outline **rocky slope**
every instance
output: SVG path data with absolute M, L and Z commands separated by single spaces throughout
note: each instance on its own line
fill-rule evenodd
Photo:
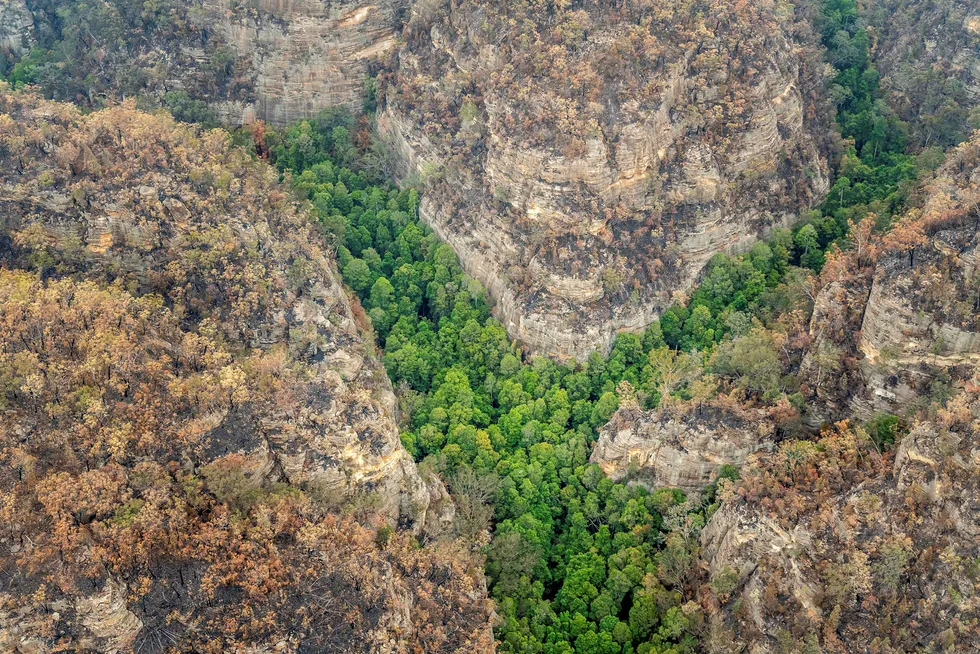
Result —
M 717 652 L 842 652 L 973 651 L 979 638 L 977 585 L 980 580 L 980 508 L 976 500 L 980 475 L 980 399 L 975 377 L 946 408 L 938 408 L 935 420 L 919 423 L 891 454 L 880 456 L 865 432 L 840 424 L 817 443 L 794 441 L 742 468 L 743 475 L 702 533 L 704 579 L 700 600 L 711 618 L 707 649 Z
M 590 350 L 608 346 L 617 330 L 642 328 L 671 303 L 673 292 L 689 288 L 706 261 L 716 252 L 741 249 L 771 228 L 788 224 L 827 189 L 827 171 L 819 141 L 831 132 L 817 92 L 824 69 L 803 7 L 793 16 L 766 1 L 736 10 L 724 2 L 626 4 L 615 9 L 576 1 L 546 13 L 522 6 L 503 8 L 478 0 L 458 3 L 421 2 L 414 7 L 396 72 L 386 78 L 380 124 L 405 163 L 404 174 L 419 174 L 428 181 L 422 212 L 426 221 L 457 250 L 468 272 L 489 287 L 508 330 L 536 353 L 583 358 Z
M 873 56 L 882 76 L 882 86 L 888 101 L 907 120 L 913 123 L 915 135 L 923 145 L 953 145 L 968 136 L 971 112 L 975 127 L 980 115 L 976 111 L 980 104 L 980 8 L 966 0 L 887 0 L 863 7 L 862 17 L 870 26 L 874 47 Z
M 617 481 L 626 478 L 654 487 L 679 487 L 687 491 L 696 491 L 715 479 L 724 465 L 739 466 L 751 454 L 761 449 L 770 449 L 774 443 L 775 426 L 762 409 L 746 409 L 734 404 L 718 401 L 700 406 L 670 407 L 648 411 L 633 407 L 621 407 L 602 429 L 590 460 L 598 464 L 609 477 Z
M 952 152 L 927 188 L 925 204 L 904 217 L 896 230 L 885 236 L 877 246 L 868 246 L 877 262 L 831 264 L 825 272 L 811 323 L 812 346 L 804 364 L 804 377 L 815 400 L 813 414 L 823 419 L 837 419 L 853 412 L 865 419 L 880 411 L 905 416 L 946 392 L 950 382 L 970 376 L 980 357 L 980 291 L 977 287 L 980 204 L 980 135 Z
M 0 469 L 0 517 L 8 527 L 0 540 L 0 650 L 51 652 L 67 643 L 102 651 L 208 646 L 226 650 L 249 645 L 260 651 L 347 650 L 445 647 L 488 646 L 487 612 L 481 572 L 464 552 L 416 551 L 407 536 L 376 530 L 326 513 L 346 506 L 360 515 L 438 531 L 452 514 L 439 483 L 425 484 L 399 440 L 392 389 L 364 332 L 363 313 L 347 298 L 330 257 L 320 246 L 306 207 L 293 200 L 272 169 L 231 146 L 225 132 L 204 133 L 125 107 L 84 115 L 73 107 L 11 92 L 0 84 L 0 255 L 5 265 L 34 272 L 2 271 L 0 306 Z M 336 621 L 336 606 L 344 606 L 348 620 Z
M 977 372 L 979 323 L 976 251 L 980 232 L 980 135 L 954 150 L 925 189 L 924 200 L 879 239 L 864 225 L 852 229 L 853 248 L 827 258 L 811 324 L 812 344 L 801 372 L 809 419 L 814 425 L 851 416 L 864 421 L 881 412 L 901 416 L 908 429 L 890 449 L 847 421 L 826 427 L 818 441 L 787 441 L 773 454 L 754 455 L 742 467 L 742 479 L 722 494 L 723 502 L 702 533 L 700 602 L 709 616 L 708 649 L 712 651 L 819 651 L 838 652 L 973 651 L 977 642 L 980 521 L 976 498 L 980 469 L 980 387 Z
M 283 350 L 287 369 L 294 360 L 308 366 L 309 383 L 296 387 L 294 402 L 281 403 L 272 414 L 252 415 L 247 405 L 209 412 L 202 418 L 216 441 L 228 434 L 241 441 L 238 447 L 216 442 L 213 447 L 255 454 L 261 475 L 323 486 L 325 491 L 343 495 L 367 484 L 382 494 L 386 510 L 398 514 L 426 497 L 413 463 L 401 446 L 394 420 L 394 394 L 369 342 L 362 334 L 332 261 L 317 245 L 308 213 L 291 202 L 271 168 L 254 166 L 245 154 L 230 148 L 225 134 L 216 131 L 198 138 L 168 122 L 124 108 L 84 118 L 64 105 L 43 103 L 7 92 L 3 98 L 3 135 L 7 161 L 16 161 L 0 178 L 0 218 L 13 247 L 10 260 L 27 265 L 38 263 L 48 272 L 121 283 L 134 294 L 158 293 L 191 330 L 214 329 L 217 337 L 245 349 Z
M 860 346 L 862 368 L 870 391 L 870 407 L 898 414 L 917 395 L 930 396 L 933 384 L 971 375 L 980 359 L 980 260 L 980 139 L 979 135 L 952 153 L 929 187 L 927 201 L 917 218 L 925 233 L 922 244 L 914 248 L 888 254 L 879 260 L 864 316 Z
M 393 48 L 405 0 L 323 2 L 319 0 L 236 2 L 229 0 L 167 0 L 143 5 L 138 11 L 125 0 L 73 5 L 46 0 L 7 0 L 0 7 L 0 46 L 20 53 L 31 39 L 39 41 L 41 57 L 31 77 L 49 96 L 99 106 L 106 96 L 143 96 L 162 103 L 167 92 L 183 92 L 209 106 L 227 123 L 238 124 L 259 119 L 279 124 L 313 115 L 324 108 L 341 105 L 360 110 L 370 62 Z

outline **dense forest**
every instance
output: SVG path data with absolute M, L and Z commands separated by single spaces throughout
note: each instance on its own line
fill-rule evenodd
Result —
M 145 652 L 173 646 L 227 647 L 304 632 L 311 652 L 346 647 L 377 622 L 372 613 L 394 586 L 425 609 L 413 627 L 415 652 L 489 646 L 475 629 L 489 609 L 468 595 L 482 580 L 468 565 L 481 561 L 497 618 L 492 629 L 499 651 L 556 654 L 683 654 L 717 647 L 706 598 L 722 603 L 735 592 L 735 570 L 706 575 L 697 563 L 714 513 L 747 503 L 763 507 L 789 530 L 791 519 L 821 525 L 832 521 L 817 510 L 858 483 L 883 487 L 880 478 L 923 406 L 830 425 L 815 407 L 824 400 L 812 366 L 854 371 L 858 354 L 847 349 L 814 364 L 811 327 L 819 290 L 844 268 L 869 274 L 881 256 L 913 257 L 929 233 L 953 219 L 919 211 L 947 152 L 980 126 L 954 83 L 949 104 L 927 97 L 925 110 L 892 105 L 874 61 L 875 37 L 855 0 L 822 0 L 814 19 L 825 53 L 839 146 L 827 197 L 788 229 L 776 229 L 741 255 L 715 254 L 692 289 L 641 332 L 619 334 L 607 355 L 595 350 L 585 362 L 528 355 L 495 316 L 488 292 L 419 216 L 425 187 L 393 182 L 390 146 L 375 129 L 375 82 L 368 80 L 362 115 L 339 107 L 279 128 L 261 122 L 226 132 L 200 94 L 234 92 L 233 61 L 213 72 L 223 88 L 143 96 L 142 108 L 167 110 L 181 124 L 125 106 L 86 116 L 50 104 L 57 127 L 41 126 L 23 96 L 0 81 L 0 154 L 18 163 L 6 188 L 46 198 L 30 215 L 43 215 L 63 196 L 77 214 L 113 204 L 96 186 L 113 187 L 139 215 L 138 229 L 108 234 L 107 249 L 124 242 L 159 257 L 151 274 L 127 272 L 130 257 L 92 263 L 76 242 L 54 239 L 37 224 L 4 235 L 0 291 L 0 411 L 15 407 L 19 427 L 2 431 L 0 508 L 24 565 L 63 588 L 87 587 L 98 569 L 139 580 Z M 195 416 L 228 412 L 243 424 L 276 421 L 282 432 L 316 390 L 317 366 L 337 350 L 356 351 L 356 328 L 370 333 L 356 381 L 373 398 L 386 373 L 396 393 L 399 436 L 423 479 L 442 479 L 456 507 L 449 533 L 405 528 L 410 518 L 386 521 L 377 506 L 326 499 L 316 483 L 296 480 L 277 458 L 276 480 L 253 486 L 246 477 L 258 464 L 211 450 L 210 432 Z M 589 459 L 602 427 L 621 409 L 701 412 L 704 406 L 752 408 L 771 419 L 782 445 L 751 470 L 727 466 L 699 493 L 610 479 Z M 82 2 L 70 9 L 42 5 L 49 21 L 38 47 L 0 71 L 14 88 L 40 85 L 48 95 L 92 104 L 112 82 L 82 73 L 98 67 L 89 36 L 129 39 L 152 23 L 154 35 L 199 34 L 192 18 L 168 3 L 126 3 L 122 14 Z M 334 256 L 351 306 L 325 312 L 332 341 L 301 319 L 307 298 L 328 286 Z M 928 398 L 932 419 L 954 433 L 965 430 L 977 388 L 956 396 L 949 383 Z M 186 212 L 141 190 L 165 177 L 205 219 L 187 227 Z M 872 592 L 846 580 L 852 568 L 828 568 L 838 611 Z M 178 587 L 181 611 L 197 621 L 185 634 L 170 618 L 144 608 Z M 786 633 L 781 651 L 834 651 L 834 637 Z M 892 538 L 890 552 L 892 589 L 910 556 L 911 544 Z M 61 593 L 32 582 L 17 588 L 48 608 Z M 249 213 L 257 211 L 260 237 L 234 240 L 224 222 L 251 230 Z M 880 503 L 865 510 L 865 536 L 878 529 Z M 55 154 L 38 145 L 51 129 L 58 134 Z M 63 385 L 52 380 L 74 368 L 82 371 Z M 120 88 L 140 95 L 145 79 Z M 202 547 L 202 562 L 182 567 Z M 569 94 L 590 82 L 574 78 Z M 236 611 L 246 597 L 250 619 Z M 328 398 L 312 404 L 327 415 Z M 42 171 L 53 156 L 58 172 Z M 345 582 L 364 592 L 337 590 Z

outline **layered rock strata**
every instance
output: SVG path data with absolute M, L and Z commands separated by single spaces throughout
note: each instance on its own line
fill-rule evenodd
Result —
M 654 487 L 678 487 L 688 491 L 698 490 L 715 479 L 724 465 L 738 466 L 751 454 L 761 449 L 771 449 L 776 428 L 765 410 L 747 409 L 714 403 L 691 407 L 676 407 L 647 411 L 632 407 L 620 408 L 602 429 L 590 460 L 599 465 L 610 478 L 617 480 L 626 478 Z
M 310 116 L 327 107 L 346 106 L 355 111 L 361 111 L 366 78 L 371 61 L 382 56 L 395 47 L 399 18 L 408 0 L 382 0 L 370 3 L 361 1 L 324 2 L 320 0 L 296 0 L 286 3 L 270 0 L 244 4 L 227 0 L 205 0 L 204 5 L 210 23 L 239 60 L 246 64 L 250 83 L 251 100 L 219 102 L 218 108 L 223 117 L 232 124 L 247 123 L 257 119 L 280 124 Z
M 385 78 L 380 126 L 403 160 L 403 175 L 421 177 L 428 187 L 420 212 L 427 223 L 458 252 L 465 269 L 489 288 L 507 330 L 535 353 L 580 358 L 611 343 L 617 331 L 642 329 L 673 301 L 673 293 L 689 288 L 708 259 L 717 252 L 740 250 L 774 227 L 788 225 L 827 189 L 827 175 L 820 134 L 829 133 L 818 95 L 824 70 L 805 15 L 787 15 L 766 1 L 738 14 L 726 3 L 704 2 L 691 7 L 659 2 L 605 11 L 576 4 L 550 14 L 471 1 L 453 4 L 427 3 L 415 7 L 395 73 Z
M 66 59 L 37 81 L 48 96 L 99 106 L 109 97 L 123 98 L 139 95 L 163 104 L 168 92 L 182 92 L 213 109 L 222 121 L 235 125 L 260 120 L 281 124 L 314 115 L 327 107 L 345 106 L 356 112 L 363 108 L 366 80 L 373 62 L 394 48 L 408 0 L 380 0 L 376 2 L 307 0 L 240 2 L 229 0 L 179 0 L 148 5 L 135 14 L 129 4 L 113 0 L 95 5 L 81 5 L 61 16 L 49 4 L 31 0 L 3 0 L 0 4 L 0 52 L 7 51 L 13 61 L 25 54 L 36 39 L 43 49 L 59 52 Z M 81 24 L 89 38 L 75 39 L 70 33 L 74 23 Z
M 975 138 L 953 151 L 925 190 L 925 203 L 903 218 L 895 230 L 882 238 L 876 263 L 866 266 L 833 266 L 839 278 L 826 280 L 816 300 L 810 331 L 812 343 L 803 366 L 803 380 L 812 395 L 811 422 L 837 419 L 854 413 L 865 420 L 877 413 L 908 414 L 943 394 L 951 382 L 970 376 L 980 360 L 980 294 L 978 260 L 980 229 L 980 138 Z

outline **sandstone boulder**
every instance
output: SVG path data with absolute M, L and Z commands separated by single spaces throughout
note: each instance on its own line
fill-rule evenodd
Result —
M 738 466 L 753 452 L 772 447 L 775 434 L 774 424 L 765 410 L 707 404 L 700 407 L 662 409 L 645 411 L 635 408 L 620 408 L 602 429 L 590 460 L 599 465 L 614 481 L 626 478 L 656 487 L 667 486 L 678 487 L 688 491 L 698 490 L 713 480 L 724 465 Z

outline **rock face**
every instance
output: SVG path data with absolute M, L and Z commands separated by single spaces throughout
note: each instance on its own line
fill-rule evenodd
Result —
M 421 215 L 456 250 L 468 272 L 488 286 L 508 331 L 536 353 L 579 358 L 609 345 L 618 330 L 643 328 L 671 303 L 673 291 L 688 289 L 713 253 L 740 250 L 771 228 L 788 225 L 828 187 L 818 134 L 830 133 L 813 90 L 820 85 L 823 68 L 805 17 L 782 14 L 772 2 L 758 3 L 738 14 L 724 1 L 682 6 L 662 1 L 608 10 L 579 2 L 547 12 L 469 0 L 458 3 L 421 3 L 415 6 L 395 73 L 385 80 L 380 124 L 404 162 L 404 175 L 418 174 L 428 181 Z
M 911 251 L 887 255 L 879 260 L 864 315 L 859 346 L 862 368 L 868 393 L 853 405 L 861 416 L 877 410 L 901 415 L 918 396 L 929 396 L 937 378 L 968 378 L 980 361 L 980 199 L 980 136 L 953 151 L 928 190 L 928 198 L 919 219 L 926 231 L 925 242 Z
M 817 299 L 811 326 L 812 346 L 804 364 L 805 380 L 815 394 L 814 417 L 832 420 L 854 413 L 865 420 L 880 411 L 903 416 L 918 408 L 951 381 L 968 377 L 980 360 L 980 289 L 977 285 L 980 228 L 980 138 L 975 138 L 954 150 L 929 186 L 924 206 L 905 218 L 905 225 L 914 225 L 921 234 L 914 248 L 890 246 L 886 235 L 876 265 L 864 269 L 839 267 L 840 278 L 827 280 Z
M 408 0 L 382 0 L 371 3 L 360 1 L 325 2 L 321 0 L 295 0 L 285 3 L 275 0 L 265 0 L 245 4 L 228 0 L 204 0 L 209 23 L 248 70 L 251 101 L 230 101 L 219 105 L 219 112 L 233 125 L 257 119 L 280 124 L 312 115 L 327 107 L 344 105 L 360 111 L 369 62 L 394 48 L 400 15 Z
M 590 461 L 598 464 L 611 479 L 618 480 L 628 477 L 654 487 L 673 486 L 689 491 L 700 489 L 713 480 L 723 465 L 739 466 L 751 454 L 761 449 L 771 449 L 776 429 L 765 411 L 724 405 L 717 403 L 695 408 L 673 408 L 644 411 L 637 408 L 620 408 L 601 431 Z
M 16 58 L 25 53 L 33 43 L 33 17 L 23 0 L 0 0 L 0 58 Z
M 822 287 L 816 297 L 809 327 L 811 343 L 802 362 L 800 376 L 807 401 L 804 421 L 816 429 L 823 422 L 832 422 L 848 415 L 852 400 L 866 391 L 856 354 L 861 340 L 861 327 L 873 279 L 873 267 L 837 266 L 832 277 L 830 267 L 826 267 L 821 276 Z
M 858 415 L 866 418 L 877 411 L 903 415 L 919 397 L 928 397 L 935 389 L 931 386 L 943 377 L 970 375 L 980 361 L 980 326 L 977 322 L 977 258 L 980 234 L 972 225 L 967 229 L 944 229 L 931 236 L 928 243 L 916 249 L 914 266 L 910 266 L 906 255 L 891 256 L 880 262 L 865 312 L 859 347 L 866 394 L 855 398 L 852 407 Z
M 896 449 L 893 459 L 880 457 L 865 437 L 842 426 L 825 435 L 819 444 L 795 442 L 742 468 L 743 479 L 731 490 L 702 533 L 702 562 L 707 585 L 705 601 L 712 628 L 707 650 L 717 652 L 837 651 L 842 652 L 935 650 L 973 652 L 977 639 L 977 557 L 980 553 L 980 513 L 976 495 L 980 478 L 980 426 L 974 385 L 939 413 L 939 421 L 918 424 Z
M 125 599 L 126 590 L 124 585 L 115 580 L 109 580 L 101 591 L 90 596 L 62 598 L 51 603 L 49 615 L 34 610 L 27 604 L 16 605 L 11 599 L 0 593 L 0 647 L 6 652 L 39 654 L 51 650 L 46 638 L 41 636 L 47 623 L 61 621 L 80 636 L 75 642 L 82 649 L 111 653 L 132 651 L 137 635 L 143 626 L 139 618 L 128 609 Z
M 168 92 L 184 92 L 196 100 L 202 101 L 227 123 L 239 124 L 259 119 L 279 124 L 314 115 L 325 108 L 342 105 L 360 111 L 370 63 L 393 48 L 407 0 L 380 0 L 376 2 L 307 0 L 239 2 L 231 0 L 174 0 L 150 5 L 135 13 L 126 1 L 113 0 L 95 5 L 70 5 L 63 18 L 52 11 L 49 3 L 32 0 L 3 0 L 0 4 L 0 52 L 7 50 L 12 58 L 25 53 L 34 37 L 46 49 L 63 53 L 66 60 L 37 80 L 46 94 L 56 98 L 99 105 L 103 96 L 146 96 L 161 103 Z M 78 40 L 71 35 L 70 27 L 81 23 L 91 38 Z

